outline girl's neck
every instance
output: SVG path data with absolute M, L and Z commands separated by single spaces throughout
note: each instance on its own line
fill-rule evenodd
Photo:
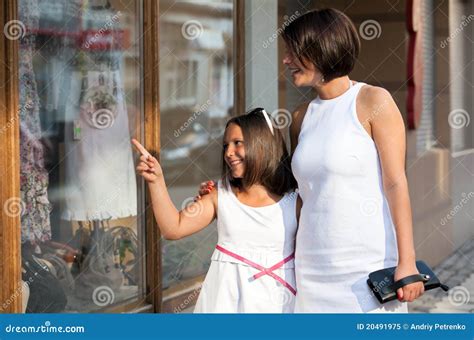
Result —
M 321 83 L 314 86 L 314 90 L 315 90 L 320 99 L 326 100 L 335 98 L 341 95 L 347 91 L 350 87 L 351 82 L 349 76 L 345 76 L 333 79 L 329 82 L 325 83 Z
M 238 192 L 247 195 L 256 195 L 268 193 L 269 195 L 270 193 L 263 185 L 257 184 L 255 184 L 250 187 L 243 189 L 238 189 Z
M 281 197 L 273 193 L 264 186 L 260 184 L 254 184 L 251 186 L 246 188 L 238 187 L 233 187 L 233 191 L 234 191 L 236 195 L 243 196 L 259 198 L 264 198 L 269 197 L 276 198 Z
M 282 197 L 282 196 L 272 193 L 266 188 L 262 185 L 255 184 L 250 187 L 245 189 L 245 190 L 237 188 L 233 188 L 235 194 L 238 199 L 243 203 L 252 206 L 260 206 L 261 204 L 266 205 L 272 204 L 278 202 Z

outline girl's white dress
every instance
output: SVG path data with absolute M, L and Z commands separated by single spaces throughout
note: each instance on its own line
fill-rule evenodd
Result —
M 295 287 L 294 262 L 291 255 L 294 253 L 295 235 L 297 227 L 296 212 L 296 193 L 288 193 L 277 203 L 263 207 L 250 207 L 240 202 L 231 190 L 227 190 L 219 180 L 218 187 L 218 211 L 217 216 L 218 244 L 212 256 L 210 268 L 204 281 L 194 312 L 199 313 L 293 313 L 295 297 Z M 271 268 L 265 273 L 264 268 Z
M 306 112 L 299 137 L 299 142 L 292 159 L 292 168 L 298 183 L 299 193 L 303 201 L 296 244 L 295 267 L 298 290 L 295 306 L 295 313 L 310 313 L 407 312 L 407 304 L 394 301 L 381 305 L 369 289 L 366 281 L 370 272 L 397 265 L 398 255 L 395 231 L 387 201 L 383 191 L 380 161 L 376 146 L 359 121 L 356 111 L 356 97 L 364 83 L 356 83 L 347 92 L 336 98 L 328 100 L 317 98 L 311 102 Z

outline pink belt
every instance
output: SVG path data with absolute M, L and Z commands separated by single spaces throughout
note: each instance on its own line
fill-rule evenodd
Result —
M 294 258 L 294 253 L 293 253 L 281 261 L 270 267 L 266 268 L 252 261 L 245 258 L 222 247 L 216 244 L 216 249 L 226 254 L 261 271 L 253 276 L 254 280 L 259 278 L 265 275 L 269 275 L 288 289 L 296 296 L 296 290 L 287 282 L 279 276 L 272 272 L 281 267 L 288 262 Z

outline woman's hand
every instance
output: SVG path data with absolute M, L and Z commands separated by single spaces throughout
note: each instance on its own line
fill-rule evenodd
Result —
M 216 186 L 216 182 L 214 181 L 208 181 L 206 182 L 202 182 L 200 185 L 199 193 L 196 197 L 195 195 L 194 201 L 198 201 L 199 200 L 204 196 L 210 193 L 214 190 Z
M 397 294 L 398 300 L 402 302 L 412 302 L 419 297 L 424 294 L 424 284 L 421 282 L 416 282 L 398 289 Z M 399 263 L 395 271 L 394 280 L 397 281 L 408 276 L 419 274 L 418 270 L 414 261 L 413 263 L 405 264 Z
M 136 168 L 137 172 L 149 183 L 155 183 L 159 178 L 163 176 L 162 169 L 157 159 L 150 154 L 136 139 L 132 139 L 132 143 L 141 154 L 140 158 L 140 162 Z

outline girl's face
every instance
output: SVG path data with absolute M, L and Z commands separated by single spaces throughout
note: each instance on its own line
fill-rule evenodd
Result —
M 239 125 L 234 124 L 230 124 L 226 129 L 224 137 L 224 157 L 225 161 L 228 166 L 231 173 L 232 177 L 237 178 L 242 178 L 245 172 L 245 166 L 244 162 L 245 156 L 245 152 L 243 134 L 241 129 Z
M 299 60 L 293 54 L 287 46 L 285 50 L 285 55 L 283 59 L 283 64 L 286 65 L 291 73 L 293 82 L 295 86 L 299 87 L 308 86 L 314 87 L 322 84 L 323 80 L 322 74 L 317 70 L 311 62 L 307 62 L 307 67 L 303 66 Z

